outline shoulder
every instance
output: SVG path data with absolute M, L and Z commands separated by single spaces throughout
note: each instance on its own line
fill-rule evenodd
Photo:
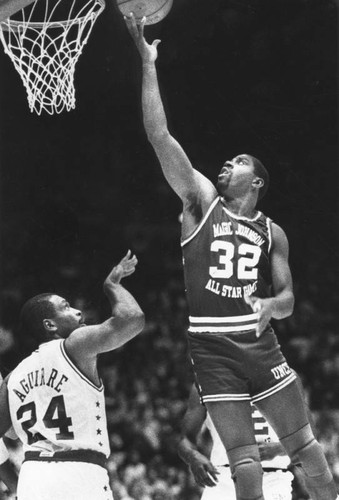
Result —
M 271 230 L 273 247 L 277 248 L 278 247 L 284 247 L 288 248 L 288 239 L 286 234 L 282 227 L 277 224 L 273 222 L 271 224 Z
M 186 191 L 185 195 L 182 199 L 184 212 L 189 212 L 193 213 L 197 212 L 197 207 L 199 207 L 202 214 L 203 215 L 212 201 L 216 198 L 217 194 L 217 190 L 213 183 L 206 177 L 203 174 L 196 170 L 194 170 L 195 181 Z

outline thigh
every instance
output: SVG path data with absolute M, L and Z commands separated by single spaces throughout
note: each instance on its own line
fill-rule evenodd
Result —
M 217 401 L 250 401 L 251 397 L 249 393 L 248 380 L 247 376 L 244 372 L 244 361 L 242 349 L 238 345 L 239 335 L 234 336 L 230 335 L 218 334 L 209 335 L 196 333 L 188 333 L 188 339 L 192 365 L 199 388 L 201 398 L 204 403 Z
M 279 391 L 272 395 L 255 403 L 255 405 L 273 428 L 279 438 L 283 438 L 295 432 L 306 425 L 309 421 L 308 419 L 306 405 L 300 391 L 296 381 L 294 381 Z
M 250 402 L 246 401 L 222 401 L 218 402 L 212 402 L 206 403 L 206 407 L 214 425 L 224 446 L 228 450 L 243 446 L 251 445 L 256 443 L 252 418 L 252 408 Z

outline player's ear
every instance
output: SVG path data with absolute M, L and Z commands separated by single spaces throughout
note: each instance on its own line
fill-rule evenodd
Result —
M 54 321 L 50 319 L 44 319 L 43 322 L 44 327 L 47 332 L 55 332 L 57 329 L 57 327 Z
M 264 185 L 264 180 L 262 178 L 258 177 L 257 176 L 254 180 L 253 178 L 252 184 L 255 188 L 259 189 L 263 187 Z

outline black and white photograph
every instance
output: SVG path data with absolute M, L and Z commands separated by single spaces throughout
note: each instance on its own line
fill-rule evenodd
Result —
M 339 44 L 339 0 L 0 0 L 0 500 L 339 500 L 339 143 Z

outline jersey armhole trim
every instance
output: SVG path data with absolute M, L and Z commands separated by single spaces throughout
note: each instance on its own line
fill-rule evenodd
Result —
M 220 199 L 220 196 L 217 196 L 212 202 L 205 215 L 202 219 L 201 221 L 191 235 L 181 241 L 181 247 L 182 247 L 192 240 L 200 230 L 205 223 L 209 216 L 211 212 L 214 208 Z
M 272 246 L 272 229 L 271 224 L 272 226 L 272 221 L 271 219 L 267 217 L 266 220 L 267 229 L 268 233 L 269 246 L 268 247 L 268 254 L 270 253 Z
M 74 371 L 78 374 L 80 378 L 90 385 L 93 388 L 100 392 L 102 392 L 104 387 L 103 386 L 102 380 L 100 386 L 98 386 L 92 382 L 89 378 L 85 376 L 73 362 L 68 355 L 65 348 L 65 339 L 63 339 L 63 340 L 60 344 L 60 348 L 63 356 L 66 361 Z

